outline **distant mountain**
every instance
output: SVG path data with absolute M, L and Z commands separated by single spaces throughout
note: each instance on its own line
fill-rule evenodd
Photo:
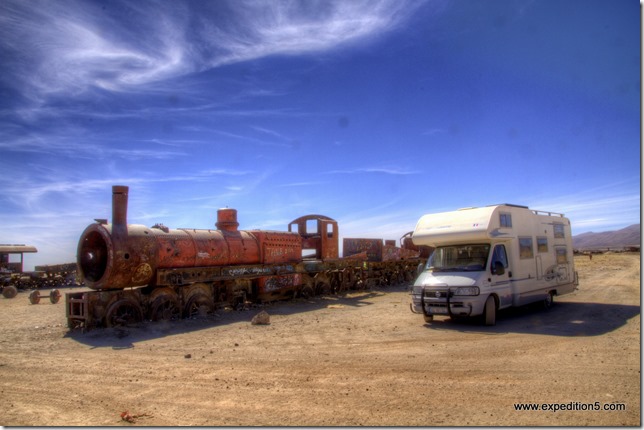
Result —
M 573 247 L 576 249 L 599 249 L 613 248 L 617 249 L 634 246 L 639 246 L 641 242 L 641 235 L 640 224 L 635 224 L 620 230 L 596 233 L 591 232 L 585 233 L 579 235 L 573 236 Z

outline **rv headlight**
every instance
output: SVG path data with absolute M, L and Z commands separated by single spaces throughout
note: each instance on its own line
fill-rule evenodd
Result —
M 476 286 L 472 286 L 474 287 L 456 287 L 458 288 L 452 290 L 453 294 L 456 296 L 476 296 L 480 294 L 480 289 Z

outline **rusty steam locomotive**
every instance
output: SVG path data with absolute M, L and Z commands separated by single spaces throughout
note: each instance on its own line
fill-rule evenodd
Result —
M 87 227 L 80 237 L 77 253 L 78 270 L 85 285 L 94 291 L 66 293 L 66 311 L 69 328 L 109 327 L 147 320 L 164 320 L 195 317 L 209 314 L 219 307 L 241 308 L 251 303 L 259 303 L 295 297 L 307 297 L 369 287 L 379 284 L 391 284 L 412 279 L 423 259 L 419 250 L 378 239 L 343 239 L 345 258 L 339 258 L 339 242 L 338 223 L 329 217 L 318 215 L 300 217 L 289 224 L 288 231 L 238 230 L 237 210 L 228 208 L 218 210 L 216 229 L 171 229 L 158 224 L 150 228 L 142 225 L 127 224 L 128 186 L 114 186 L 112 200 L 112 224 L 101 218 Z

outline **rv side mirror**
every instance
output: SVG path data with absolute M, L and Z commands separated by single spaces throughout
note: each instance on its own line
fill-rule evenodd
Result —
M 504 266 L 502 262 L 498 261 L 496 261 L 495 263 L 494 261 L 492 268 L 491 273 L 499 276 L 504 274 L 505 272 Z

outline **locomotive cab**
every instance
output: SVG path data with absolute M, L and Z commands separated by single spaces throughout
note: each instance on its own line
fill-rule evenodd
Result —
M 288 228 L 289 232 L 294 231 L 300 235 L 302 239 L 302 249 L 304 258 L 312 258 L 322 260 L 337 259 L 339 256 L 339 241 L 338 222 L 331 218 L 323 215 L 308 215 L 299 218 L 289 223 Z

